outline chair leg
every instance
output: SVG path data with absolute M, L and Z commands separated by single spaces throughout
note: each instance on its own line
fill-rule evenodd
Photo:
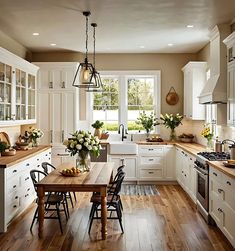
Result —
M 121 199 L 120 200 L 120 207 L 123 212 L 123 207 Z
M 95 211 L 95 207 L 93 203 L 91 209 L 89 216 L 90 219 L 91 217 L 94 213 Z
M 123 234 L 124 232 L 124 231 L 122 223 L 122 216 L 121 209 L 119 204 L 116 205 L 116 210 L 119 222 L 122 232 Z
M 68 207 L 68 203 L 66 195 L 66 192 L 64 196 L 65 196 L 65 202 L 67 213 L 68 219 L 70 217 L 69 208 Z
M 93 203 L 92 207 L 90 215 L 92 215 L 90 217 L 90 221 L 88 231 L 89 235 L 91 230 L 91 229 L 94 218 L 94 215 L 97 210 L 96 211 L 96 207 Z
M 74 198 L 77 203 L 76 192 L 73 192 Z
M 68 220 L 68 218 L 66 204 L 66 199 L 62 202 L 65 215 L 67 222 Z
M 37 207 L 34 214 L 32 222 L 30 227 L 30 231 L 32 231 L 32 228 L 36 219 L 38 212 L 38 207 Z
M 72 207 L 73 209 L 74 207 L 73 200 L 72 199 L 71 192 L 68 192 L 69 197 Z
M 63 235 L 63 232 L 61 220 L 60 214 L 59 205 L 57 202 L 56 205 L 57 214 L 59 222 L 61 232 Z

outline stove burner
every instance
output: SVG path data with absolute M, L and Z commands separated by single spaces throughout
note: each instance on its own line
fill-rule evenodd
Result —
M 226 152 L 199 152 L 198 155 L 200 155 L 208 160 L 213 161 L 217 161 L 230 159 L 230 154 Z

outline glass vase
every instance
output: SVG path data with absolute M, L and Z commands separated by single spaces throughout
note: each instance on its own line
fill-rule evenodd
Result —
M 32 147 L 38 147 L 39 144 L 38 139 L 39 138 L 32 138 Z
M 211 152 L 209 151 L 213 151 L 213 147 L 212 138 L 208 138 L 207 141 L 206 151 Z
M 174 128 L 172 128 L 170 134 L 170 141 L 176 141 L 176 133 Z
M 91 152 L 82 150 L 78 152 L 78 155 L 76 161 L 76 167 L 82 171 L 83 172 L 89 172 L 90 170 L 90 161 L 91 163 L 90 157 L 90 153 Z

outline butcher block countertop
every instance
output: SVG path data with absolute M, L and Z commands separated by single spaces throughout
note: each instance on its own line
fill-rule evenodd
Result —
M 46 150 L 51 148 L 51 146 L 44 146 L 46 145 L 42 146 L 35 147 L 31 149 L 25 150 L 17 150 L 15 155 L 13 156 L 1 156 L 0 159 L 0 168 L 5 168 L 16 164 L 22 161 L 32 157 Z

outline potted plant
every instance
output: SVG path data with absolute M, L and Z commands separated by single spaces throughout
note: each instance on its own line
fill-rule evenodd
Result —
M 32 145 L 33 147 L 37 147 L 38 145 L 38 139 L 42 137 L 43 137 L 44 134 L 40 129 L 32 128 L 30 126 L 29 137 L 31 139 Z
M 178 113 L 176 115 L 170 114 L 170 115 L 166 113 L 167 114 L 163 115 L 161 113 L 160 119 L 164 122 L 161 124 L 165 125 L 166 128 L 170 128 L 171 129 L 170 138 L 171 141 L 175 141 L 176 140 L 176 136 L 175 129 L 177 127 L 181 124 L 182 124 L 181 122 L 183 118 L 183 116 Z
M 104 123 L 98 120 L 96 120 L 92 125 L 93 128 L 95 128 L 94 135 L 95 136 L 97 136 L 100 140 L 101 136 L 101 130 L 99 130 L 103 127 Z
M 100 147 L 100 142 L 97 136 L 93 136 L 90 132 L 86 132 L 80 130 L 73 133 L 71 138 L 70 138 L 62 143 L 67 147 L 67 151 L 70 152 L 71 157 L 77 154 L 78 154 L 78 157 L 76 162 L 77 168 L 82 169 L 82 171 L 89 171 L 90 169 L 90 153 L 97 157 L 100 155 L 100 151 L 101 145 Z
M 144 110 L 141 114 L 141 111 L 140 114 L 136 121 L 136 124 L 141 125 L 142 125 L 145 130 L 146 130 L 147 138 L 149 137 L 149 134 L 154 127 L 155 126 L 158 124 L 157 121 L 156 116 L 155 118 L 154 113 L 152 113 L 149 115 L 148 116 Z
M 213 137 L 213 132 L 212 132 L 209 124 L 204 124 L 204 127 L 201 132 L 201 136 L 202 136 L 207 139 L 207 150 L 210 151 L 213 149 L 212 139 Z
M 0 157 L 2 152 L 4 152 L 8 147 L 9 149 L 9 147 L 7 143 L 3 141 L 0 141 Z

